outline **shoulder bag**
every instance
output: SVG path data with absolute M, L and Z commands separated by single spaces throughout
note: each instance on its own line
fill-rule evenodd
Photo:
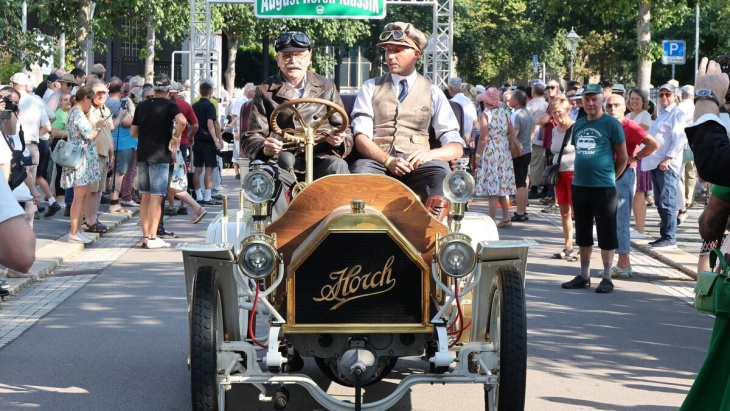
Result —
M 23 154 L 25 147 L 24 139 L 21 135 L 20 139 L 22 146 L 22 150 L 15 150 L 11 142 L 8 137 L 4 135 L 5 141 L 12 152 L 10 176 L 8 176 L 8 183 L 12 191 L 13 190 L 22 184 L 28 176 L 25 168 L 26 164 L 26 159 Z
M 57 164 L 61 166 L 72 170 L 76 170 L 81 161 L 82 150 L 80 146 L 64 140 L 59 140 L 52 154 L 52 160 Z
M 541 185 L 550 185 L 554 186 L 558 184 L 559 180 L 559 171 L 561 158 L 568 141 L 572 139 L 573 125 L 572 125 L 566 130 L 564 139 L 559 153 L 557 159 L 554 164 L 546 167 L 543 172 L 542 177 Z
M 721 314 L 730 315 L 730 281 L 728 278 L 728 273 L 730 269 L 723 253 L 718 247 L 715 247 L 710 254 L 710 259 L 711 271 L 704 271 L 699 273 L 694 291 L 695 292 L 694 307 L 699 311 L 714 315 Z M 715 272 L 714 267 L 719 260 L 719 272 Z

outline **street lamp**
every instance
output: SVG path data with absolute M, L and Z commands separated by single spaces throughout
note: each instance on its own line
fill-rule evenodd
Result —
M 574 51 L 576 51 L 580 37 L 575 32 L 573 27 L 571 27 L 571 31 L 566 35 L 566 48 L 570 55 L 570 79 L 572 82 L 573 78 Z

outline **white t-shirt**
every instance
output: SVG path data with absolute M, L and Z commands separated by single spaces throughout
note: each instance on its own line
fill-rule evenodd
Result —
M 19 205 L 8 184 L 5 176 L 1 169 L 0 170 L 0 223 L 16 216 L 25 214 L 24 210 Z
M 19 111 L 18 115 L 19 125 L 22 124 L 24 135 L 25 143 L 38 143 L 39 139 L 39 131 L 42 126 L 50 125 L 50 121 L 46 111 L 45 105 L 41 99 L 35 95 L 31 96 L 26 91 L 20 91 L 20 100 L 18 105 Z
M 12 160 L 12 152 L 2 132 L 0 132 L 0 165 L 6 164 Z

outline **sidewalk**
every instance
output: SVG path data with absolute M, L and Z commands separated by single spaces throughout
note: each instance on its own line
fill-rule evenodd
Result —
M 62 211 L 48 219 L 42 218 L 34 223 L 37 237 L 36 252 L 36 260 L 30 271 L 33 277 L 8 279 L 7 289 L 11 292 L 11 297 L 35 281 L 39 281 L 52 273 L 54 269 L 65 262 L 72 256 L 84 249 L 84 244 L 67 242 L 69 226 L 69 217 L 63 217 Z M 702 242 L 698 233 L 698 218 L 702 211 L 700 207 L 690 208 L 688 217 L 678 230 L 677 237 L 678 249 L 656 252 L 647 245 L 658 233 L 659 216 L 655 207 L 648 207 L 647 212 L 646 230 L 649 237 L 644 240 L 632 240 L 633 252 L 641 252 L 691 277 L 696 279 L 697 255 Z M 107 213 L 108 205 L 101 205 L 102 214 L 98 219 L 112 230 L 139 214 L 139 207 L 128 207 L 133 214 Z M 530 200 L 528 214 L 540 213 L 543 218 L 550 220 L 556 226 L 560 227 L 560 217 L 556 214 L 541 213 L 544 207 L 536 200 Z M 233 169 L 223 169 L 223 192 L 236 191 L 239 183 L 233 179 Z M 487 202 L 482 199 L 476 199 L 473 204 L 478 211 L 488 213 Z M 97 241 L 101 238 L 100 234 L 87 233 Z M 514 212 L 514 206 L 509 213 Z M 210 211 L 217 212 L 216 208 Z

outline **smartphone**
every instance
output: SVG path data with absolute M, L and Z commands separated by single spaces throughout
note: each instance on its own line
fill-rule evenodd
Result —
M 730 75 L 730 55 L 721 55 L 717 56 L 716 61 L 721 67 L 722 72 L 727 74 Z
M 120 109 L 123 110 L 125 110 L 127 107 L 127 100 L 126 98 L 121 101 L 121 105 Z

